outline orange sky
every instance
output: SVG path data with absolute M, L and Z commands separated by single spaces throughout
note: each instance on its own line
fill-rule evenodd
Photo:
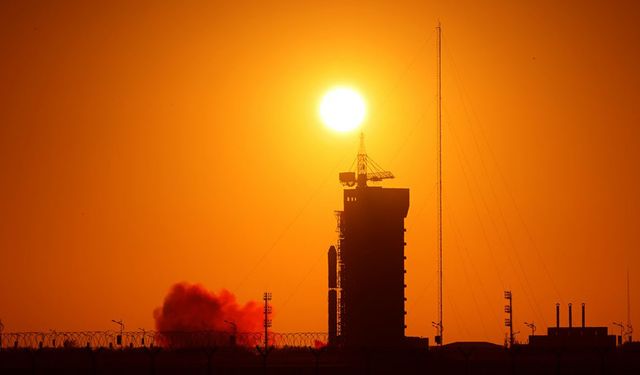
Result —
M 276 331 L 326 331 L 326 250 L 335 240 L 333 211 L 341 208 L 341 189 L 336 175 L 350 166 L 357 148 L 357 133 L 340 134 L 327 130 L 316 117 L 319 98 L 331 86 L 350 83 L 366 96 L 370 111 L 364 128 L 370 156 L 398 177 L 384 186 L 411 188 L 411 205 L 407 221 L 407 334 L 433 336 L 436 306 L 435 24 L 443 23 L 445 316 L 445 340 L 504 341 L 502 290 L 513 290 L 516 331 L 528 332 L 522 321 L 535 321 L 541 331 L 554 321 L 554 303 L 587 303 L 587 323 L 600 326 L 626 320 L 626 266 L 631 272 L 633 320 L 640 323 L 639 215 L 640 109 L 640 11 L 632 2 L 560 1 L 504 2 L 297 2 L 45 2 L 19 1 L 0 4 L 0 276 L 0 317 L 8 330 L 98 330 L 115 328 L 110 319 L 124 319 L 128 329 L 153 328 L 152 313 L 175 281 L 201 282 L 211 289 L 230 288 L 241 301 L 260 298 L 265 289 L 273 292 Z

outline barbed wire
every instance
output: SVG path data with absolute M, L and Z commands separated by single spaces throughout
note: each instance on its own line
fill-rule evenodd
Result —
M 109 348 L 114 349 L 155 347 L 170 348 L 177 348 L 237 346 L 252 348 L 264 344 L 264 333 L 258 332 L 240 332 L 235 334 L 223 331 L 198 331 L 176 332 L 140 331 L 121 332 L 117 331 L 86 331 L 64 332 L 51 331 L 47 332 L 6 332 L 0 333 L 0 349 L 15 348 L 29 348 L 33 349 L 42 348 Z M 322 332 L 305 332 L 285 333 L 269 332 L 269 344 L 277 348 L 292 347 L 317 347 L 326 344 L 329 334 Z

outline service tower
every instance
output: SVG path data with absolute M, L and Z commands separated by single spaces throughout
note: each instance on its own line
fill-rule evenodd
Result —
M 365 151 L 362 134 L 357 159 L 357 172 L 345 172 L 338 175 L 344 187 L 343 211 L 338 211 L 338 244 L 329 248 L 329 307 L 328 316 L 330 344 L 348 347 L 379 346 L 399 347 L 405 343 L 405 287 L 404 222 L 409 206 L 409 189 L 387 188 L 368 186 L 368 182 L 394 178 L 391 173 L 383 170 L 368 157 Z

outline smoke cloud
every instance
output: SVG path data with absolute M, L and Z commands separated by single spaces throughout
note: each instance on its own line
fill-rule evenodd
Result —
M 233 326 L 226 322 L 234 322 L 237 332 L 260 332 L 263 322 L 262 307 L 257 301 L 249 301 L 243 305 L 238 303 L 235 296 L 229 290 L 223 289 L 218 293 L 211 292 L 200 284 L 193 284 L 182 282 L 172 286 L 161 307 L 154 309 L 155 328 L 161 333 L 178 332 L 192 332 L 213 331 L 226 332 L 230 334 L 234 331 Z

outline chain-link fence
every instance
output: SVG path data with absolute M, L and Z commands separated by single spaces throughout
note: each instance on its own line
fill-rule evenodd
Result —
M 200 347 L 240 346 L 251 347 L 264 345 L 264 333 L 255 332 L 239 333 L 234 334 L 229 332 L 217 331 L 161 332 L 140 330 L 131 332 L 102 331 L 58 332 L 54 331 L 44 332 L 9 332 L 0 334 L 0 348 L 76 348 L 80 347 L 101 348 L 131 348 L 154 347 L 179 348 Z M 316 347 L 324 345 L 328 339 L 327 333 L 318 332 L 274 333 L 269 332 L 269 345 L 277 347 Z

